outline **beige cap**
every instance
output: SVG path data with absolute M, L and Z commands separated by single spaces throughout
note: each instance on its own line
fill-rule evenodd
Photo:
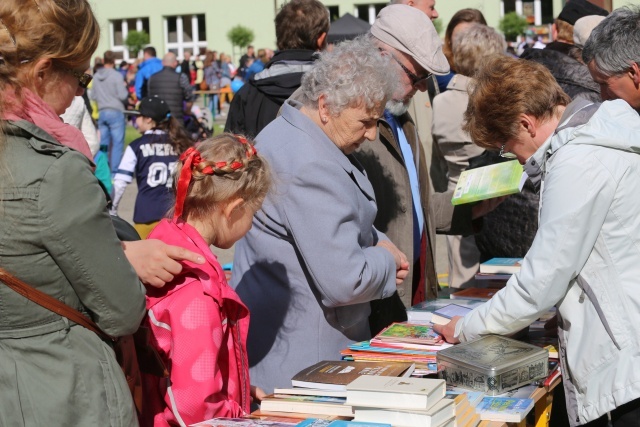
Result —
M 577 20 L 574 26 L 574 31 L 573 40 L 575 45 L 581 48 L 583 48 L 592 31 L 601 21 L 605 19 L 605 16 L 595 15 L 589 15 L 581 18 Z
M 437 75 L 447 75 L 450 70 L 448 62 L 442 51 L 442 42 L 429 18 L 422 11 L 410 6 L 399 4 L 393 4 L 383 8 L 378 15 L 370 31 L 375 38 L 396 49 L 412 56 L 426 70 Z

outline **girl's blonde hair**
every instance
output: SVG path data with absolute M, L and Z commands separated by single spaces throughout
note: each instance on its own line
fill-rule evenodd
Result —
M 242 136 L 225 133 L 204 141 L 197 146 L 189 149 L 181 157 L 174 174 L 174 187 L 176 194 L 175 216 L 182 216 L 185 220 L 189 218 L 202 220 L 211 217 L 211 211 L 221 204 L 236 198 L 243 198 L 244 205 L 258 210 L 270 187 L 272 179 L 270 170 L 265 159 L 258 154 L 251 141 Z M 185 187 L 185 179 L 189 175 L 188 185 L 181 201 L 181 179 Z

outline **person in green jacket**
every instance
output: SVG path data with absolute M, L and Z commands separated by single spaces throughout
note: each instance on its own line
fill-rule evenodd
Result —
M 99 41 L 99 27 L 87 0 L 56 1 L 52 0 L 3 0 L 0 4 L 0 266 L 23 281 L 89 316 L 105 333 L 117 337 L 136 331 L 145 312 L 144 288 L 138 276 L 146 283 L 160 286 L 182 268 L 175 260 L 190 254 L 171 253 L 170 247 L 156 243 L 120 243 L 107 211 L 105 196 L 92 172 L 93 165 L 89 148 L 80 131 L 63 123 L 59 118 L 76 95 L 81 95 L 92 77 L 84 73 Z M 87 426 L 91 425 L 134 426 L 138 423 L 131 395 L 110 343 L 103 341 L 94 333 L 32 302 L 0 283 L 0 426 Z

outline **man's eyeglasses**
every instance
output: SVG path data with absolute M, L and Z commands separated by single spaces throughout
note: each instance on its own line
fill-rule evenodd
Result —
M 516 159 L 517 157 L 516 155 L 510 152 L 505 152 L 506 144 L 506 143 L 500 147 L 499 156 L 500 157 L 508 159 Z
M 405 73 L 411 82 L 412 86 L 415 86 L 424 82 L 431 78 L 432 74 L 428 72 L 426 75 L 421 77 L 413 73 L 396 58 L 395 55 L 391 54 L 392 58 L 395 60 Z
M 93 78 L 92 74 L 83 73 L 73 70 L 69 69 L 65 70 L 67 71 L 75 77 L 77 78 L 80 87 L 86 89 L 91 82 Z

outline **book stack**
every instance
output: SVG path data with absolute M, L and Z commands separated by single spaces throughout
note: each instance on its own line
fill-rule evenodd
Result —
M 483 398 L 476 408 L 476 412 L 480 415 L 480 420 L 516 423 L 523 421 L 526 416 L 534 406 L 534 400 L 529 398 L 520 398 L 490 397 L 488 396 Z
M 294 418 L 325 417 L 353 417 L 352 407 L 346 403 L 346 386 L 355 379 L 361 376 L 375 376 L 384 375 L 392 377 L 410 376 L 416 367 L 413 363 L 380 361 L 374 362 L 360 362 L 344 361 L 322 361 L 302 370 L 292 378 L 292 389 L 275 389 L 274 393 L 263 398 L 260 407 L 260 415 L 282 415 Z
M 480 264 L 479 272 L 475 277 L 477 287 L 486 288 L 494 288 L 498 289 L 503 287 L 512 275 L 520 271 L 521 265 L 523 258 L 493 258 Z
M 384 361 L 401 361 L 415 364 L 414 376 L 422 376 L 437 373 L 436 358 L 437 351 L 452 346 L 446 343 L 441 336 L 435 333 L 430 325 L 424 324 L 414 324 L 405 322 L 391 324 L 368 342 L 354 343 L 341 352 L 343 359 L 361 361 L 371 360 Z
M 363 422 L 379 422 L 401 427 L 454 427 L 456 422 L 456 408 L 462 401 L 457 402 L 453 399 L 445 399 L 446 388 L 443 380 L 423 378 L 396 378 L 380 376 L 378 377 L 359 377 L 347 386 L 347 404 L 352 406 L 354 410 L 354 421 Z

